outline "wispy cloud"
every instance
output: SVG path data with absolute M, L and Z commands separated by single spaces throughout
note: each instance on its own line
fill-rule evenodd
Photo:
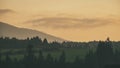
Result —
M 32 23 L 33 26 L 47 27 L 54 28 L 90 28 L 104 26 L 109 24 L 113 22 L 112 21 L 107 19 L 93 18 L 76 18 L 62 17 L 45 17 L 47 18 L 34 19 L 26 22 L 28 23 Z
M 0 15 L 2 15 L 8 13 L 13 13 L 14 11 L 10 9 L 0 9 Z

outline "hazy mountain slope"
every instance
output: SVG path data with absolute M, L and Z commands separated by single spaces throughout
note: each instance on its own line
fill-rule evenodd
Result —
M 49 42 L 50 40 L 50 42 L 53 41 L 60 41 L 58 42 L 65 41 L 63 39 L 50 35 L 42 32 L 30 29 L 23 28 L 19 28 L 5 23 L 1 22 L 0 23 L 0 36 L 7 37 L 15 37 L 19 39 L 26 39 L 27 37 L 32 38 L 30 37 L 38 36 L 42 39 L 47 38 Z

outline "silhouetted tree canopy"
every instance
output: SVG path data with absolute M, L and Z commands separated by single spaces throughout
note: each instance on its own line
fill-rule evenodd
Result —
M 40 38 L 36 37 L 29 39 L 31 38 L 28 38 L 24 40 L 19 40 L 15 38 L 11 38 L 11 39 L 8 37 L 4 37 L 6 38 L 1 37 L 0 40 L 0 49 L 3 49 L 7 47 L 7 46 L 11 48 L 26 48 L 23 54 L 24 54 L 24 57 L 18 60 L 18 59 L 12 57 L 12 50 L 10 50 L 6 53 L 4 54 L 3 55 L 1 51 L 0 54 L 0 68 L 120 68 L 120 50 L 118 49 L 119 43 L 120 42 L 116 42 L 110 41 L 109 37 L 106 41 L 92 42 L 87 42 L 89 43 L 82 42 L 84 43 L 76 42 L 65 42 L 61 43 L 57 42 L 53 42 L 49 43 L 46 38 L 45 40 L 44 38 L 43 42 Z M 81 56 L 76 56 L 76 57 L 73 62 L 70 62 L 66 61 L 67 55 L 66 57 L 66 52 L 63 50 L 58 58 L 53 56 L 53 55 L 49 53 L 45 56 L 43 52 L 44 51 L 49 50 L 47 51 L 48 53 L 50 49 L 52 51 L 56 49 L 57 50 L 61 48 L 66 48 L 64 49 L 73 48 L 89 48 L 89 50 L 87 54 L 84 58 L 85 59 L 78 58 Z M 36 53 L 34 49 L 36 46 L 38 50 L 38 53 L 36 57 Z M 94 48 L 96 48 L 96 50 L 94 51 L 91 49 Z M 3 56 L 5 56 L 4 59 L 3 61 Z M 19 46 L 16 46 L 17 45 Z M 92 44 L 92 47 L 91 46 Z

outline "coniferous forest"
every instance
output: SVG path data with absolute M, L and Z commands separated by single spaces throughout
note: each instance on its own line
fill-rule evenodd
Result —
M 43 39 L 43 40 L 38 37 L 29 38 L 22 40 L 21 40 L 14 38 L 4 37 L 6 38 L 1 37 L 0 40 L 0 68 L 120 68 L 120 42 L 110 41 L 110 40 L 108 37 L 106 41 L 99 41 L 81 42 L 56 42 L 58 41 L 52 42 L 48 42 L 47 39 Z M 65 60 L 68 58 L 66 55 L 67 54 L 65 50 L 70 49 L 77 49 L 75 48 L 81 49 L 79 48 L 84 48 L 89 50 L 85 56 L 84 59 L 81 59 L 79 55 L 73 55 L 76 57 L 72 59 L 75 61 L 70 62 Z M 13 53 L 15 54 L 23 54 L 23 58 L 22 58 L 18 60 L 19 56 L 18 58 L 11 58 L 12 51 L 10 51 L 15 49 L 22 49 L 26 50 L 24 51 Z M 43 55 L 44 51 L 51 51 L 53 52 L 60 51 L 60 56 L 59 54 L 58 58 L 52 57 L 54 56 L 50 53 L 49 53 L 45 56 Z M 4 53 L 3 52 L 4 50 L 8 50 L 6 49 L 11 49 Z M 37 52 L 37 56 L 35 55 Z M 3 57 L 4 55 L 4 59 Z M 61 49 L 63 50 L 60 50 Z
M 120 0 L 0 0 L 0 68 L 120 68 L 120 14 Z

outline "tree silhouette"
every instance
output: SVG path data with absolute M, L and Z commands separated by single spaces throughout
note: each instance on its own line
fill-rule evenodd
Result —
M 27 50 L 27 54 L 25 58 L 27 58 L 25 60 L 26 68 L 33 68 L 34 67 L 35 55 L 34 57 L 33 45 L 28 45 Z
M 38 67 L 41 66 L 39 67 L 44 67 L 45 66 L 45 62 L 43 54 L 41 50 L 39 50 L 38 61 L 37 59 L 38 63 Z
M 40 49 L 38 59 L 41 64 L 44 60 L 44 57 L 42 51 Z
M 48 42 L 46 38 L 43 40 L 43 45 L 48 45 Z
M 96 56 L 92 50 L 89 50 L 88 54 L 85 56 L 85 61 L 84 59 L 85 63 L 85 67 L 88 68 L 97 68 L 97 60 Z
M 112 62 L 113 54 L 113 50 L 111 42 L 108 38 L 104 43 L 104 41 L 100 41 L 98 44 L 97 51 L 96 52 L 98 63 L 100 68 L 104 67 L 106 64 L 111 64 Z
M 5 67 L 8 68 L 12 66 L 12 61 L 8 53 L 6 55 L 5 62 L 5 64 L 6 62 Z
M 49 52 L 46 58 L 46 60 L 47 68 L 51 67 L 52 68 L 53 66 L 53 58 Z
M 78 68 L 83 67 L 83 63 L 82 60 L 80 60 L 79 56 L 76 56 L 74 63 L 73 68 Z
M 62 55 L 61 53 L 59 60 L 60 68 L 65 68 L 66 66 L 66 62 L 65 64 L 66 60 L 66 55 L 64 51 L 62 51 Z
M 61 63 L 65 63 L 66 59 L 66 56 L 64 51 L 63 51 L 59 59 L 60 64 Z
M 4 51 L 4 48 L 8 49 L 8 50 L 8 51 L 4 53 L 4 52 L 1 51 L 0 54 L 0 68 L 120 68 L 120 52 L 119 48 L 120 42 L 110 41 L 110 40 L 108 37 L 106 41 L 102 41 L 96 42 L 98 41 L 91 42 L 85 43 L 87 42 L 66 42 L 60 43 L 55 41 L 55 42 L 48 43 L 47 39 L 44 39 L 42 43 L 42 40 L 38 37 L 28 38 L 24 40 L 20 40 L 15 38 L 4 37 L 6 38 L 1 37 L 0 40 L 0 49 L 3 49 Z M 77 55 L 73 62 L 66 61 L 67 58 L 66 55 L 65 51 L 63 49 L 67 49 L 69 48 L 73 49 L 74 48 L 90 48 L 90 49 L 85 57 L 85 59 L 80 59 Z M 11 49 L 11 48 L 15 49 L 20 48 L 24 48 L 27 47 L 26 50 L 26 52 L 21 50 L 22 52 L 20 54 L 24 55 L 23 59 L 17 60 L 17 58 L 10 57 L 13 55 L 17 55 L 19 54 L 18 52 L 14 54 L 10 52 L 13 49 Z M 52 56 L 52 52 L 57 51 L 61 51 L 61 47 L 62 49 L 63 51 L 61 53 L 59 57 L 53 58 Z M 47 50 L 51 50 L 47 56 L 45 58 L 44 56 L 44 52 L 49 52 Z M 34 47 L 39 48 L 39 52 L 38 50 L 34 51 Z M 3 60 L 2 58 L 5 54 L 5 59 Z M 37 55 L 38 53 L 38 56 L 37 57 L 34 53 L 35 51 Z M 95 51 L 93 50 L 92 49 L 92 48 L 96 49 Z M 113 46 L 114 48 L 115 51 L 113 51 Z M 46 49 L 45 51 L 44 49 L 45 47 Z M 10 48 L 11 50 L 9 50 L 9 47 Z M 31 44 L 33 45 L 28 45 Z M 43 45 L 40 45 L 41 44 Z

